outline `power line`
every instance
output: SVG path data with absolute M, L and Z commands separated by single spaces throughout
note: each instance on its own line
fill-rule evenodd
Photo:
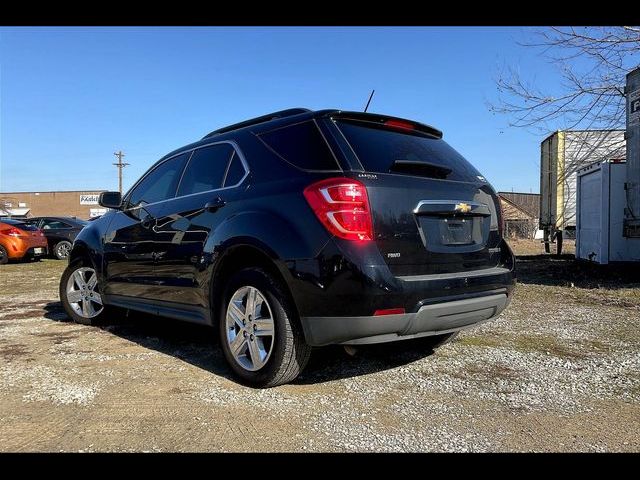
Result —
M 118 162 L 112 164 L 118 167 L 119 189 L 119 191 L 122 195 L 122 181 L 123 177 L 122 172 L 123 168 L 131 164 L 122 162 L 122 158 L 126 155 L 121 151 L 119 151 L 114 153 L 114 155 L 118 158 Z

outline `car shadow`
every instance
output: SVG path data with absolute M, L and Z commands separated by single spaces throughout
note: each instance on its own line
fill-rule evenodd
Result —
M 640 283 L 640 274 L 636 265 L 628 264 L 616 264 L 602 265 L 575 259 L 574 255 L 521 255 L 516 257 L 516 270 L 518 283 L 581 288 L 591 289 L 596 288 L 605 288 L 609 289 L 628 288 L 636 286 Z
M 142 313 L 117 310 L 106 324 L 99 327 L 106 332 L 136 343 L 142 347 L 172 356 L 214 374 L 238 382 L 227 364 L 219 347 L 218 336 L 213 328 Z M 354 355 L 347 354 L 344 348 L 339 346 L 330 346 L 314 349 L 309 364 L 293 384 L 315 384 L 373 373 L 390 369 L 405 365 L 429 356 L 434 353 L 428 344 L 428 339 L 416 339 L 384 344 L 362 346 L 357 348 Z M 50 320 L 67 322 L 71 321 L 59 301 L 47 303 L 44 307 L 45 312 L 44 317 Z

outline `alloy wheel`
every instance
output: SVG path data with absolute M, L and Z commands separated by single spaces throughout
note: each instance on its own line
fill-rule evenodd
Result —
M 69 277 L 66 288 L 67 299 L 70 305 L 76 314 L 84 318 L 93 318 L 100 314 L 104 308 L 101 296 L 97 289 L 97 276 L 95 270 L 89 267 L 79 267 Z
M 260 370 L 268 361 L 273 349 L 274 341 L 274 322 L 271 308 L 266 298 L 257 288 L 250 286 L 244 286 L 235 291 L 228 304 L 226 315 L 226 341 L 235 360 L 244 370 L 253 371 Z

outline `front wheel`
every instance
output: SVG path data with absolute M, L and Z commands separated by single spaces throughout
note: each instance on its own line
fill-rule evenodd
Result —
M 306 343 L 295 313 L 281 285 L 266 271 L 256 268 L 250 268 L 239 271 L 230 278 L 223 295 L 219 319 L 220 341 L 224 356 L 234 372 L 244 383 L 256 387 L 271 387 L 287 383 L 296 378 L 306 365 L 312 348 Z
M 97 274 L 94 268 L 81 260 L 76 260 L 65 269 L 61 278 L 59 289 L 60 299 L 66 312 L 74 322 L 87 325 L 95 325 L 101 322 L 105 316 L 105 307 L 103 303 L 102 297 L 99 291 Z

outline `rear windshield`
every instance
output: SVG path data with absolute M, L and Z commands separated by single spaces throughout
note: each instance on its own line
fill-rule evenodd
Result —
M 407 133 L 381 128 L 380 126 L 359 121 L 339 120 L 337 124 L 358 157 L 365 171 L 381 173 L 397 173 L 460 181 L 484 181 L 484 177 L 459 153 L 442 139 L 436 139 L 420 133 Z
M 10 225 L 17 228 L 27 231 L 35 231 L 39 229 L 36 226 L 29 223 L 26 223 L 23 221 L 11 219 L 1 219 L 0 222 L 2 222 Z M 25 221 L 27 222 L 29 221 L 27 220 Z

